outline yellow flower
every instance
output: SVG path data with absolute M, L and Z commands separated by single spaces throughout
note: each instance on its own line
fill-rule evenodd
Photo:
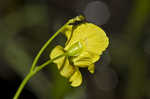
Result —
M 95 25 L 91 23 L 83 23 L 76 26 L 70 25 L 65 29 L 64 34 L 66 35 L 67 39 L 67 41 L 64 48 L 58 45 L 52 51 L 50 55 L 50 58 L 54 58 L 64 53 L 67 53 L 67 56 L 62 57 L 54 61 L 54 63 L 56 63 L 61 75 L 67 78 L 68 78 L 71 83 L 71 86 L 76 87 L 82 84 L 82 76 L 79 70 L 79 68 L 88 68 L 88 69 L 90 73 L 94 73 L 94 67 L 95 69 L 94 63 L 99 60 L 100 56 L 102 53 L 107 47 L 109 43 L 109 40 L 105 33 L 102 29 Z

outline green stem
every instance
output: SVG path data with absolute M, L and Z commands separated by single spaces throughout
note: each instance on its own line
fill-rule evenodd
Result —
M 65 54 L 61 54 L 61 55 L 54 58 L 45 62 L 45 63 L 41 65 L 36 67 L 34 71 L 35 73 L 38 72 L 49 64 L 53 62 L 53 61 L 58 59 L 64 56 L 67 56 L 67 53 L 63 53 Z
M 40 50 L 36 57 L 35 58 L 32 65 L 31 70 L 31 71 L 34 70 L 35 67 L 37 62 L 38 62 L 39 59 L 41 55 L 47 47 L 56 36 L 65 28 L 66 24 L 61 28 L 48 40 L 43 46 Z
M 13 98 L 14 99 L 18 99 L 18 98 L 24 87 L 31 77 L 33 76 L 42 69 L 47 66 L 49 66 L 47 65 L 53 62 L 53 61 L 58 59 L 59 58 L 64 57 L 62 56 L 66 56 L 66 53 L 63 54 L 58 56 L 52 59 L 47 61 L 41 65 L 36 67 L 34 70 L 35 71 L 30 71 L 26 77 L 24 79 L 18 89 L 16 93 Z
M 33 72 L 30 72 L 24 79 L 18 89 L 16 93 L 13 98 L 14 99 L 18 99 L 19 96 L 24 87 L 29 80 L 34 74 Z

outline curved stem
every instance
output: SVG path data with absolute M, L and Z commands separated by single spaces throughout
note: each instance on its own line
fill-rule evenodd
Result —
M 29 80 L 34 74 L 33 72 L 30 72 L 24 79 L 18 89 L 16 93 L 13 98 L 14 99 L 18 99 L 19 96 L 24 87 Z
M 34 70 L 35 67 L 37 62 L 38 62 L 39 59 L 41 55 L 47 47 L 56 36 L 63 30 L 66 25 L 66 24 L 61 28 L 48 40 L 43 46 L 40 50 L 36 57 L 35 58 L 32 65 L 31 70 L 31 71 Z
M 36 74 L 38 72 L 49 64 L 53 62 L 53 61 L 58 59 L 64 56 L 67 56 L 67 53 L 65 53 L 52 59 L 47 61 L 43 64 L 39 66 L 36 67 L 34 71 Z
M 35 70 L 29 72 L 28 74 L 24 79 L 18 89 L 16 93 L 13 98 L 14 99 L 18 99 L 19 96 L 24 87 L 31 77 L 33 76 L 38 72 L 49 64 L 53 62 L 53 61 L 58 59 L 59 58 L 64 57 L 62 56 L 66 56 L 66 53 L 63 54 L 58 56 L 52 59 L 47 61 L 41 65 L 36 67 Z

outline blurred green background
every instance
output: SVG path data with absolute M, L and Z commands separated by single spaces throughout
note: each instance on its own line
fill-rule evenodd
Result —
M 96 0 L 97 4 L 94 0 L 5 0 L 1 0 L 0 3 L 0 83 L 1 93 L 0 95 L 1 99 L 12 99 L 15 92 L 20 84 L 22 80 L 28 72 L 34 58 L 42 46 L 67 20 L 76 16 L 80 14 L 84 14 L 87 18 L 87 21 L 92 22 L 102 27 L 106 32 L 110 39 L 110 43 L 109 48 L 105 51 L 100 60 L 96 64 L 96 71 L 94 75 L 89 74 L 86 69 L 81 69 L 83 76 L 83 83 L 80 87 L 76 88 L 70 87 L 68 81 L 59 75 L 59 73 L 55 64 L 52 64 L 44 69 L 29 81 L 28 86 L 27 84 L 21 94 L 20 99 L 150 99 L 150 28 L 150 0 Z M 43 54 L 38 64 L 40 64 L 49 59 L 49 54 L 52 48 L 59 44 L 64 45 L 65 39 L 63 35 L 59 35 L 50 45 Z

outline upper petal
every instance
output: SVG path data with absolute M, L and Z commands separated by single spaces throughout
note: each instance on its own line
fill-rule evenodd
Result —
M 99 55 L 107 48 L 109 41 L 107 36 L 106 35 L 106 34 L 102 29 L 95 25 L 91 23 L 85 23 L 83 24 L 82 24 L 76 27 L 73 32 L 71 38 L 69 42 L 65 48 L 66 51 L 72 44 L 73 44 L 78 41 L 80 41 L 83 45 L 85 50 L 90 52 L 95 53 Z

